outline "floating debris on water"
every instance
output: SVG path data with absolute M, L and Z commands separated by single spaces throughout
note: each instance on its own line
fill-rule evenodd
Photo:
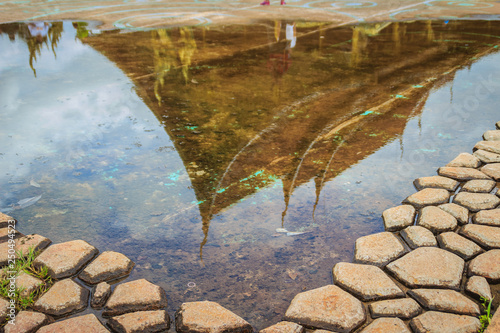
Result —
M 30 185 L 35 187 L 40 188 L 40 186 L 37 182 L 32 179 L 30 181 Z
M 39 195 L 39 196 L 32 197 L 23 199 L 19 201 L 17 203 L 19 207 L 16 207 L 20 209 L 28 207 L 36 203 L 42 196 L 43 195 Z
M 190 288 L 192 288 L 196 287 L 196 283 L 194 282 L 188 282 L 187 286 Z

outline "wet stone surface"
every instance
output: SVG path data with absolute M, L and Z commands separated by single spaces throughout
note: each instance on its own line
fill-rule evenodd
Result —
M 335 284 L 346 290 L 363 301 L 378 300 L 389 298 L 404 297 L 404 293 L 379 267 L 368 265 L 345 263 L 337 263 L 333 269 L 333 279 Z
M 500 204 L 500 199 L 496 196 L 492 194 L 482 193 L 476 193 L 460 192 L 454 197 L 453 202 L 462 206 L 468 209 L 473 212 L 475 212 L 486 209 L 492 209 L 496 207 Z
M 349 332 L 362 325 L 366 319 L 365 309 L 360 301 L 348 293 L 336 286 L 329 285 L 323 287 L 300 293 L 295 296 L 285 314 L 285 320 L 295 322 L 302 325 L 334 331 Z
M 371 323 L 365 328 L 360 333 L 376 333 L 380 332 L 389 333 L 411 333 L 411 331 L 401 319 L 397 318 L 378 318 Z
M 437 246 L 437 241 L 433 233 L 428 229 L 421 226 L 411 226 L 401 231 L 401 236 L 406 242 L 412 250 L 418 247 L 427 246 Z
M 124 255 L 120 253 L 112 251 L 105 251 L 99 255 L 96 259 L 86 266 L 84 270 L 79 274 L 79 278 L 90 284 L 96 284 L 101 282 L 113 280 L 129 274 L 134 266 L 134 263 Z
M 415 217 L 416 211 L 414 207 L 410 205 L 402 205 L 396 207 L 390 208 L 384 211 L 382 215 L 386 232 L 387 231 L 397 231 L 405 228 L 409 226 L 414 224 Z
M 437 237 L 440 247 L 453 253 L 456 254 L 465 260 L 468 260 L 485 251 L 479 246 L 475 243 L 459 235 L 454 232 L 447 232 L 439 235 Z
M 438 234 L 442 232 L 454 230 L 457 226 L 457 221 L 452 215 L 437 207 L 433 206 L 429 206 L 421 209 L 416 225 L 427 228 L 435 234 Z
M 413 289 L 408 292 L 411 296 L 419 302 L 422 306 L 428 310 L 431 310 L 476 316 L 479 316 L 480 312 L 479 306 L 474 302 L 459 292 L 452 290 L 428 289 Z
M 465 289 L 468 293 L 472 295 L 477 299 L 484 298 L 490 300 L 492 299 L 492 296 L 490 287 L 486 279 L 482 276 L 471 276 L 468 280 L 466 284 Z
M 449 191 L 455 191 L 460 183 L 453 179 L 445 177 L 439 176 L 430 176 L 428 177 L 423 177 L 419 178 L 414 181 L 414 186 L 418 189 L 416 190 L 421 190 L 425 188 L 436 188 L 445 189 Z
M 474 156 L 478 157 L 482 162 L 487 163 L 499 163 L 500 161 L 500 154 L 495 153 L 480 149 L 474 152 Z
M 254 331 L 251 325 L 242 318 L 214 302 L 206 301 L 194 302 L 183 303 L 175 315 L 175 326 L 177 332 L 183 333 L 224 332 L 222 331 L 233 332 L 250 333 Z
M 403 203 L 407 203 L 419 208 L 430 205 L 437 205 L 447 203 L 449 200 L 450 194 L 447 190 L 441 189 L 426 188 L 411 195 L 404 200 Z
M 369 304 L 369 308 L 372 318 L 385 317 L 396 317 L 404 319 L 410 319 L 418 315 L 422 312 L 422 308 L 414 299 L 410 298 L 401 298 L 399 299 L 395 299 L 379 301 Z
M 470 276 L 475 275 L 485 277 L 489 281 L 495 283 L 500 282 L 500 250 L 491 250 L 478 256 L 471 261 L 469 265 L 468 271 Z
M 442 176 L 451 178 L 460 181 L 467 181 L 475 179 L 490 179 L 490 177 L 478 170 L 473 168 L 457 167 L 442 167 L 438 169 L 438 174 Z
M 467 224 L 469 220 L 469 210 L 466 208 L 461 206 L 454 203 L 448 203 L 440 205 L 438 207 L 456 218 L 458 223 L 461 225 Z
M 461 153 L 454 159 L 445 166 L 450 167 L 458 167 L 475 168 L 479 167 L 481 165 L 481 161 L 475 156 L 471 154 L 467 153 Z
M 415 333 L 475 333 L 481 325 L 478 318 L 464 315 L 460 315 L 448 313 L 432 311 L 428 311 L 411 320 L 410 325 Z
M 500 248 L 500 228 L 483 225 L 470 224 L 462 227 L 460 231 L 461 234 L 477 243 L 481 246 L 487 249 Z
M 388 263 L 404 254 L 406 251 L 401 242 L 395 235 L 389 232 L 383 232 L 358 238 L 355 244 L 355 262 L 365 264 L 370 264 L 378 266 L 384 266 Z
M 431 247 L 419 247 L 401 258 L 387 265 L 387 269 L 400 281 L 410 288 L 429 287 L 459 289 L 464 268 L 464 260 L 456 255 L 442 249 Z
M 71 276 L 75 274 L 98 253 L 98 250 L 93 246 L 82 240 L 76 240 L 63 243 L 55 244 L 52 245 L 39 255 L 34 262 L 35 267 L 39 267 L 46 266 L 49 270 L 49 274 L 56 279 L 60 279 Z
M 98 309 L 102 308 L 105 304 L 111 294 L 111 287 L 108 283 L 104 282 L 100 282 L 102 283 L 97 284 L 94 291 L 93 290 L 91 301 L 91 307 Z
M 66 315 L 83 309 L 87 306 L 89 295 L 89 291 L 71 279 L 66 279 L 57 282 L 44 294 L 34 303 L 33 308 L 35 310 L 49 315 L 58 316 Z
M 479 149 L 487 151 L 492 153 L 499 154 L 500 154 L 500 142 L 496 141 L 479 141 L 474 147 L 475 149 Z

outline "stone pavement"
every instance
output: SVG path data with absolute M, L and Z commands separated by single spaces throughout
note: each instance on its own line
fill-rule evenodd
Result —
M 356 241 L 354 263 L 337 263 L 333 268 L 333 284 L 300 293 L 294 297 L 281 322 L 260 331 L 267 333 L 310 332 L 390 332 L 438 333 L 477 332 L 481 326 L 479 318 L 484 312 L 479 298 L 492 299 L 491 285 L 500 283 L 500 211 L 498 197 L 500 176 L 493 172 L 486 174 L 478 170 L 496 170 L 498 163 L 489 161 L 500 158 L 500 121 L 496 130 L 485 132 L 484 141 L 477 144 L 474 154 L 461 154 L 447 166 L 439 169 L 440 176 L 423 177 L 414 181 L 418 192 L 405 199 L 403 205 L 388 209 L 382 213 L 386 232 L 361 237 Z M 26 253 L 28 244 L 42 251 L 33 264 L 38 267 L 47 267 L 50 274 L 56 281 L 50 289 L 37 299 L 31 309 L 17 313 L 16 325 L 7 324 L 4 332 L 110 332 L 160 332 L 169 330 L 171 320 L 166 310 L 167 302 L 165 291 L 160 287 L 144 279 L 119 283 L 112 289 L 108 282 L 126 277 L 134 267 L 134 263 L 122 254 L 110 250 L 98 255 L 98 250 L 82 239 L 48 246 L 51 241 L 37 234 L 15 238 L 16 248 Z M 175 314 L 175 328 L 177 332 L 231 332 L 250 333 L 254 330 L 247 321 L 216 303 L 208 301 L 183 303 Z M 102 318 L 108 318 L 106 326 L 93 314 L 64 318 L 86 308 L 90 297 L 92 308 L 102 309 Z M 32 289 L 38 287 L 40 280 L 22 272 L 17 278 L 16 285 Z M 500 311 L 496 311 L 487 333 L 500 332 Z M 0 228 L 8 228 L 8 224 L 14 224 L 13 218 L 0 213 Z M 0 298 L 0 316 L 7 314 L 8 301 Z M 8 240 L 2 240 L 0 250 L 8 252 Z M 88 285 L 83 285 L 76 280 L 77 276 Z M 481 149 L 488 153 L 486 159 L 484 153 L 477 153 Z M 464 194 L 468 195 L 461 200 L 456 199 Z M 451 168 L 453 172 L 441 172 Z
M 119 28 L 131 29 L 188 25 L 204 25 L 220 23 L 240 23 L 258 19 L 282 19 L 331 22 L 333 26 L 338 26 L 353 23 L 419 19 L 430 18 L 444 18 L 448 19 L 468 17 L 491 19 L 497 19 L 500 12 L 500 2 L 492 0 L 480 1 L 468 0 L 447 1 L 437 0 L 362 0 L 358 1 L 342 0 L 335 1 L 321 0 L 316 1 L 302 0 L 287 0 L 286 5 L 280 6 L 278 0 L 273 0 L 270 6 L 259 6 L 260 0 L 178 0 L 174 2 L 166 0 L 146 0 L 140 1 L 118 0 L 98 0 L 76 1 L 56 0 L 46 1 L 24 0 L 2 0 L 0 4 L 0 23 L 33 20 L 44 21 L 68 19 L 73 20 L 87 20 L 103 22 L 102 29 Z

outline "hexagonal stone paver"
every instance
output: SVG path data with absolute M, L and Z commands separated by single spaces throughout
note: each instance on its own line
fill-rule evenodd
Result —
M 20 295 L 24 297 L 28 297 L 32 292 L 39 288 L 43 284 L 42 280 L 39 279 L 23 271 L 17 276 L 17 277 L 15 281 L 16 285 L 17 288 L 22 289 L 23 289 Z
M 99 309 L 103 307 L 111 294 L 111 287 L 108 283 L 104 282 L 98 283 L 93 292 L 91 300 L 91 307 L 97 309 Z
M 108 324 L 115 332 L 120 333 L 143 332 L 166 332 L 170 327 L 170 318 L 168 314 L 165 310 L 157 310 L 155 311 L 141 311 L 124 314 L 119 316 L 113 317 L 108 320 Z
M 38 330 L 37 333 L 90 333 L 88 332 L 97 333 L 110 333 L 100 322 L 94 314 L 88 314 L 81 316 L 75 317 L 60 321 L 54 323 L 43 327 Z
M 479 158 L 482 162 L 487 163 L 499 163 L 500 161 L 500 154 L 493 153 L 488 151 L 479 149 L 474 152 L 473 155 Z
M 467 153 L 461 153 L 454 159 L 445 166 L 450 167 L 459 167 L 476 168 L 480 166 L 481 165 L 481 161 L 475 156 L 471 154 Z
M 437 205 L 449 202 L 450 193 L 447 190 L 443 189 L 426 188 L 411 195 L 404 200 L 403 203 L 408 203 L 418 208 L 430 205 Z
M 479 149 L 498 154 L 500 154 L 500 142 L 498 141 L 479 141 L 474 147 L 475 149 Z
M 400 299 L 395 299 L 379 301 L 369 304 L 369 308 L 372 318 L 385 317 L 396 317 L 404 319 L 410 319 L 418 315 L 422 312 L 422 308 L 414 299 L 410 298 L 402 298 Z
M 489 141 L 500 141 L 500 130 L 487 130 L 483 135 L 484 140 Z
M 36 251 L 42 250 L 48 246 L 51 242 L 49 239 L 42 236 L 35 234 L 31 234 L 33 235 L 28 235 L 17 239 L 15 244 L 16 256 L 17 259 L 17 252 L 21 252 L 26 256 L 30 248 L 32 248 Z M 2 243 L 0 246 L 0 266 L 6 265 L 8 261 L 8 243 Z
M 16 316 L 15 325 L 7 324 L 4 328 L 4 333 L 35 333 L 41 327 L 52 323 L 54 320 L 53 318 L 42 313 L 30 311 L 20 311 Z
M 106 281 L 114 280 L 129 274 L 134 266 L 134 263 L 126 256 L 120 253 L 112 251 L 106 251 L 102 253 L 94 260 L 79 274 L 79 278 L 90 284 L 95 284 Z
M 440 247 L 451 252 L 456 254 L 461 257 L 465 260 L 468 260 L 485 251 L 475 243 L 461 236 L 454 232 L 447 232 L 441 234 L 437 237 Z
M 9 301 L 2 298 L 0 298 L 0 317 L 4 319 L 8 312 L 8 306 L 10 305 Z
M 98 253 L 98 250 L 93 246 L 82 240 L 71 241 L 52 245 L 39 255 L 34 262 L 35 267 L 47 266 L 50 275 L 56 279 L 60 279 L 71 276 L 75 274 Z
M 419 226 L 410 226 L 400 232 L 401 236 L 407 243 L 412 250 L 418 247 L 427 246 L 437 246 L 437 241 L 433 233 L 429 230 L 423 227 Z
M 479 224 L 500 227 L 500 209 L 494 209 L 490 210 L 483 210 L 478 212 L 473 218 L 474 223 Z
M 401 319 L 397 318 L 378 318 L 371 323 L 359 333 L 382 333 L 380 332 L 389 333 L 411 333 L 410 329 L 406 325 Z
M 477 243 L 483 247 L 487 249 L 500 248 L 500 228 L 490 226 L 473 224 L 469 224 L 462 227 L 460 231 L 461 234 Z
M 401 205 L 399 206 L 390 208 L 384 211 L 382 215 L 386 232 L 387 231 L 397 231 L 405 228 L 409 226 L 414 224 L 415 217 L 416 211 L 414 207 L 410 205 Z
M 378 266 L 384 266 L 391 261 L 403 255 L 406 251 L 400 240 L 395 235 L 390 232 L 382 232 L 380 233 L 374 234 L 358 238 L 355 244 L 355 261 L 359 263 L 370 264 Z
M 469 275 L 476 275 L 484 277 L 489 281 L 496 283 L 500 282 L 500 250 L 491 250 L 478 256 L 471 261 L 469 265 Z
M 486 279 L 482 276 L 471 276 L 467 282 L 465 288 L 466 291 L 474 296 L 478 299 L 483 298 L 490 300 L 492 299 L 492 296 L 490 287 Z
M 458 224 L 463 225 L 468 223 L 469 219 L 469 210 L 466 208 L 454 203 L 448 203 L 440 205 L 438 207 L 451 215 L 457 219 Z
M 183 303 L 175 315 L 175 321 L 176 331 L 180 333 L 228 332 L 249 333 L 253 332 L 252 326 L 246 321 L 237 315 L 216 303 L 208 301 L 202 301 L 200 302 L 193 302 Z
M 481 171 L 482 172 L 489 176 L 497 181 L 499 181 L 500 179 L 500 163 L 492 163 L 484 166 L 480 169 Z
M 334 331 L 351 332 L 364 323 L 366 319 L 366 314 L 363 306 L 361 302 L 353 296 L 334 285 L 328 285 L 323 287 L 300 293 L 295 296 L 285 314 L 285 320 L 295 322 L 305 326 L 309 326 Z
M 334 283 L 356 296 L 363 301 L 378 300 L 389 298 L 404 297 L 405 295 L 403 291 L 378 267 L 370 265 L 356 264 L 341 262 L 335 265 L 333 269 L 333 277 Z
M 448 313 L 432 311 L 428 311 L 411 320 L 410 325 L 415 333 L 476 333 L 481 326 L 478 318 L 465 315 L 460 315 Z
M 305 330 L 305 328 L 295 323 L 284 321 L 283 321 L 264 329 L 259 331 L 259 333 L 303 333 Z
M 83 309 L 87 306 L 89 295 L 89 291 L 71 279 L 66 279 L 57 282 L 44 294 L 34 303 L 33 308 L 35 310 L 49 315 L 58 316 L 66 315 Z
M 459 289 L 465 263 L 463 259 L 452 253 L 442 249 L 431 247 L 419 247 L 409 253 L 386 266 L 388 270 L 398 278 L 403 283 L 411 288 L 428 287 Z
M 492 180 L 471 180 L 467 182 L 466 182 L 462 188 L 463 191 L 475 193 L 487 193 L 491 192 L 496 185 L 496 182 Z
M 438 169 L 438 174 L 442 176 L 454 179 L 460 181 L 467 181 L 475 179 L 490 179 L 490 177 L 485 174 L 477 169 L 461 167 L 442 167 Z
M 421 190 L 425 188 L 432 188 L 445 189 L 449 191 L 455 191 L 460 183 L 453 179 L 441 176 L 431 176 L 429 177 L 422 177 L 414 180 L 414 186 L 418 189 L 416 190 Z
M 416 225 L 424 227 L 436 234 L 447 231 L 451 231 L 455 229 L 458 224 L 456 219 L 452 215 L 437 207 L 433 206 L 428 206 L 421 209 Z
M 415 289 L 408 291 L 408 294 L 414 298 L 425 308 L 429 310 L 433 310 L 475 316 L 479 316 L 480 312 L 479 306 L 474 302 L 462 294 L 454 290 L 438 289 Z
M 470 210 L 471 211 L 476 212 L 480 210 L 488 209 L 492 209 L 496 207 L 500 204 L 500 199 L 496 196 L 492 194 L 484 193 L 478 193 L 460 192 L 454 197 L 453 202 L 462 206 Z
M 104 316 L 115 316 L 130 312 L 161 309 L 167 306 L 167 300 L 164 290 L 160 287 L 144 279 L 141 279 L 117 285 L 106 303 L 103 313 Z

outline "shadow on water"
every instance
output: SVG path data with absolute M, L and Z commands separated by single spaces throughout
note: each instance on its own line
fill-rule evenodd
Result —
M 25 23 L 0 25 L 1 36 L 26 43 L 32 72 L 29 79 L 19 62 L 0 69 L 0 73 L 29 86 L 42 81 L 50 91 L 45 99 L 33 98 L 33 111 L 14 99 L 7 100 L 4 115 L 10 126 L 20 127 L 19 133 L 1 131 L 5 152 L 0 151 L 0 165 L 16 161 L 0 178 L 0 184 L 9 194 L 0 194 L 0 205 L 25 224 L 26 230 L 39 232 L 58 242 L 82 237 L 102 250 L 120 250 L 138 263 L 130 278 L 144 277 L 165 287 L 172 313 L 182 301 L 209 299 L 217 301 L 249 320 L 258 329 L 279 321 L 295 293 L 332 282 L 329 268 L 339 261 L 352 259 L 354 240 L 360 236 L 382 230 L 381 213 L 411 193 L 412 178 L 429 175 L 460 152 L 469 149 L 485 129 L 496 121 L 493 101 L 488 97 L 498 89 L 498 81 L 491 81 L 491 74 L 500 71 L 488 58 L 497 55 L 500 23 L 493 21 L 445 21 L 391 22 L 333 28 L 323 23 L 276 21 L 244 26 L 184 27 L 133 32 L 93 30 L 87 23 L 63 23 L 41 23 L 38 37 Z M 489 79 L 479 113 L 463 99 L 474 84 L 479 86 Z M 43 47 L 56 54 L 60 43 L 64 57 L 59 71 L 53 63 L 41 65 Z M 474 114 L 479 129 L 472 130 L 466 121 Z M 22 122 L 38 124 L 23 125 L 16 114 L 28 115 Z M 21 43 L 14 43 L 13 49 L 24 49 Z M 121 70 L 109 69 L 109 60 Z M 35 133 L 33 140 L 26 139 L 27 133 Z M 484 59 L 491 73 L 480 65 Z M 54 106 L 57 116 L 46 111 Z

